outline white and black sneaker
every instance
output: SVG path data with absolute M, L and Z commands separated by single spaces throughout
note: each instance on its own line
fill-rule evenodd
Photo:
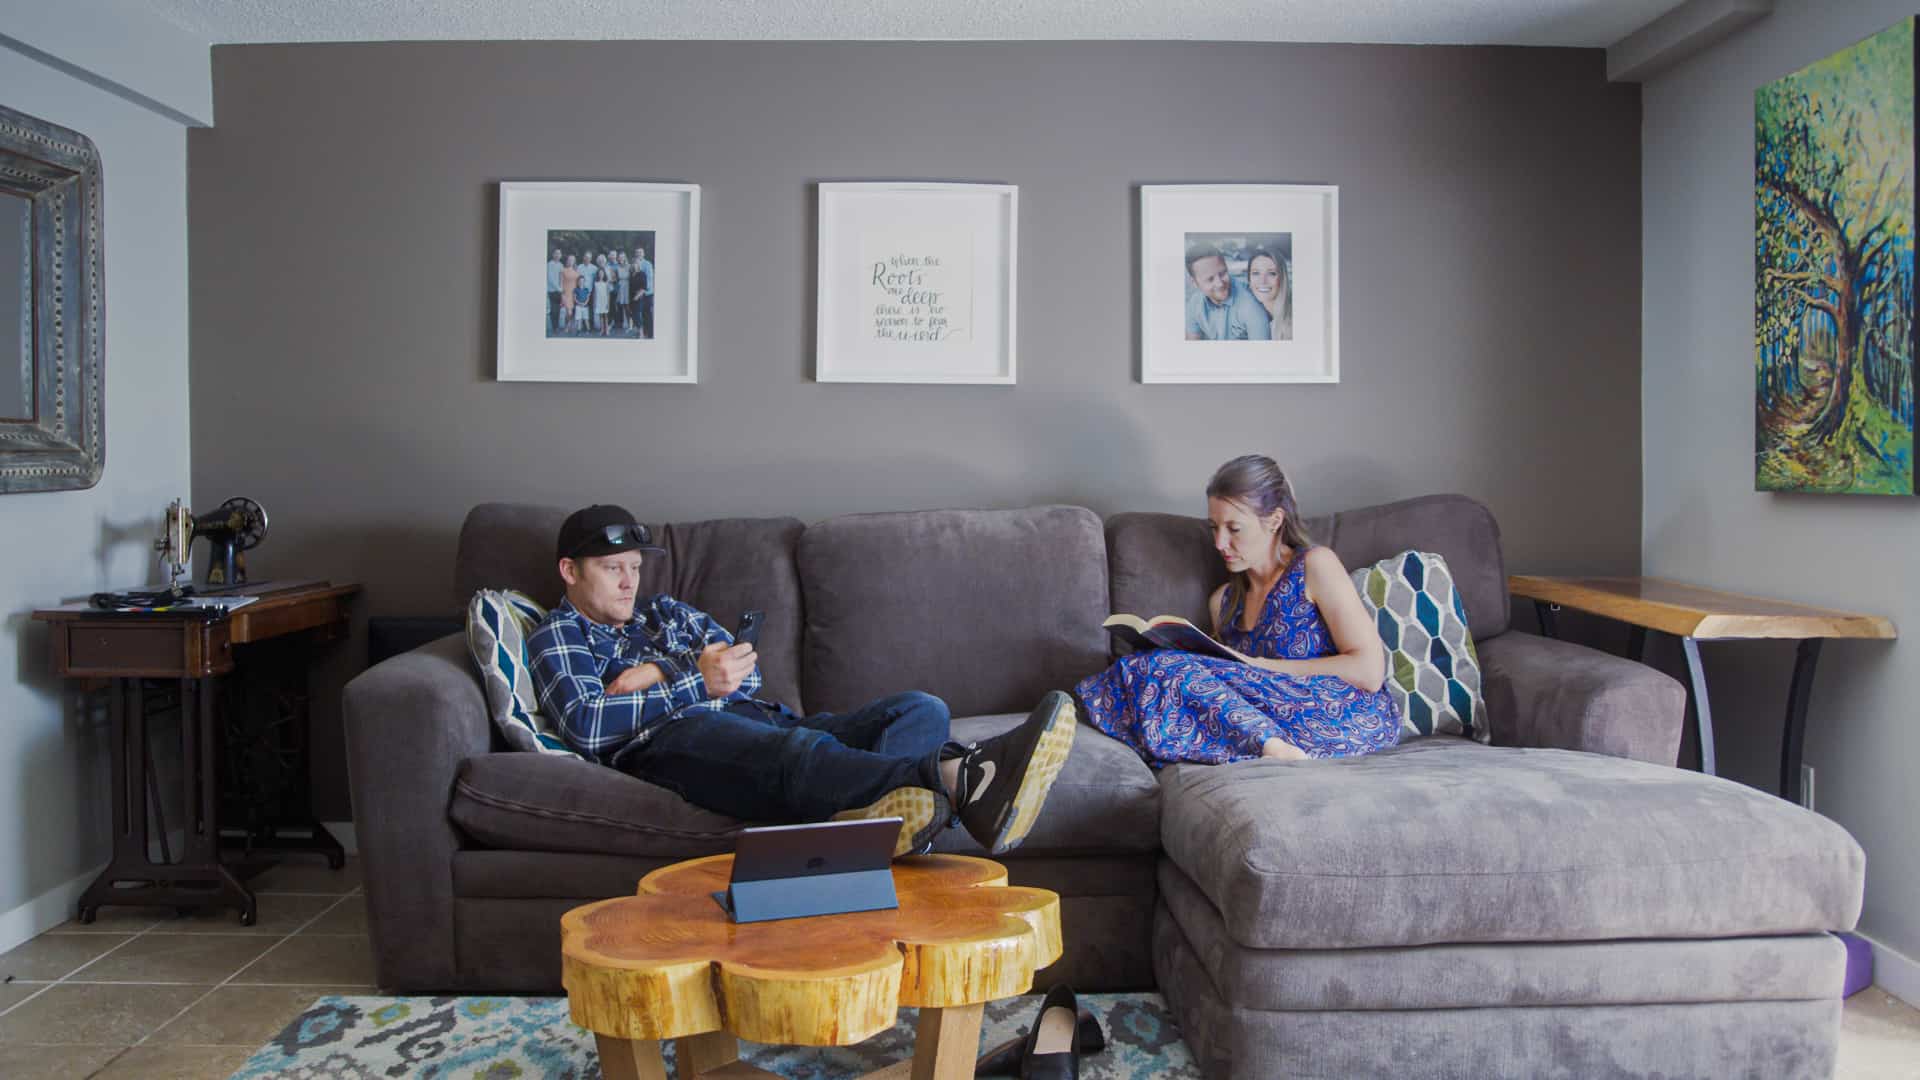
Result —
M 902 824 L 894 850 L 894 857 L 924 853 L 930 849 L 934 837 L 946 827 L 953 815 L 950 803 L 944 792 L 918 787 L 901 787 L 890 791 L 869 805 L 833 814 L 834 821 L 865 820 L 887 817 L 901 817 Z
M 958 790 L 954 803 L 961 824 L 988 853 L 996 855 L 1017 847 L 1031 830 L 1071 749 L 1077 718 L 1072 699 L 1062 691 L 1049 692 L 1020 726 L 968 749 L 960 761 Z

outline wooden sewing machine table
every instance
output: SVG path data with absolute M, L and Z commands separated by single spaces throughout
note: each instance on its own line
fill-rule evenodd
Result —
M 286 667 L 292 661 L 303 681 L 305 645 L 344 637 L 351 600 L 361 587 L 318 581 L 287 581 L 240 588 L 260 599 L 225 614 L 179 609 L 162 612 L 110 612 L 79 603 L 35 611 L 32 619 L 49 624 L 53 667 L 58 676 L 88 680 L 85 690 L 107 689 L 112 728 L 113 851 L 110 863 L 83 893 L 78 906 L 79 921 L 90 923 L 101 905 L 238 908 L 242 925 L 252 925 L 256 916 L 255 896 L 221 863 L 219 755 L 224 750 L 229 773 L 242 772 L 222 736 L 232 736 L 236 725 L 216 726 L 216 680 L 241 666 Z M 153 775 L 147 725 L 146 681 L 177 679 L 186 816 L 182 857 L 173 859 Z M 345 859 L 339 843 L 306 810 L 311 836 L 260 846 L 320 851 L 336 869 Z M 306 709 L 303 689 L 289 718 L 298 796 L 305 798 Z M 149 839 L 156 831 L 162 860 L 152 858 Z M 148 792 L 154 790 L 154 829 L 149 831 Z

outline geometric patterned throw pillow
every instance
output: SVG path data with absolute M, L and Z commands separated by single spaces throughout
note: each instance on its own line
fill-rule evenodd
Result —
M 1451 734 L 1468 736 L 1484 744 L 1491 741 L 1480 671 L 1461 596 L 1443 556 L 1432 553 L 1408 551 L 1352 572 L 1351 578 L 1377 628 L 1388 653 L 1386 688 L 1401 709 L 1403 735 Z
M 578 757 L 541 713 L 528 664 L 525 640 L 548 614 L 540 605 L 517 591 L 478 590 L 469 602 L 466 638 L 482 679 L 490 714 L 507 743 L 515 749 Z

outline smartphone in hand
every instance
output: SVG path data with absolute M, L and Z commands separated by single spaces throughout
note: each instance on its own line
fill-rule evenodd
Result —
M 764 617 L 763 611 L 755 609 L 746 611 L 742 616 L 734 635 L 735 644 L 750 644 L 757 647 L 757 641 Z

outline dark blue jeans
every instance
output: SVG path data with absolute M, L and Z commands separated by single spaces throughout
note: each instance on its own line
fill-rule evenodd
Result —
M 725 712 L 692 712 L 669 722 L 640 747 L 615 762 L 622 771 L 673 791 L 696 805 L 743 820 L 763 822 L 820 821 L 839 811 L 867 805 L 899 786 L 940 789 L 937 756 L 949 736 L 949 711 L 943 700 L 922 692 L 892 695 L 845 714 L 820 713 L 805 717 L 741 701 Z

